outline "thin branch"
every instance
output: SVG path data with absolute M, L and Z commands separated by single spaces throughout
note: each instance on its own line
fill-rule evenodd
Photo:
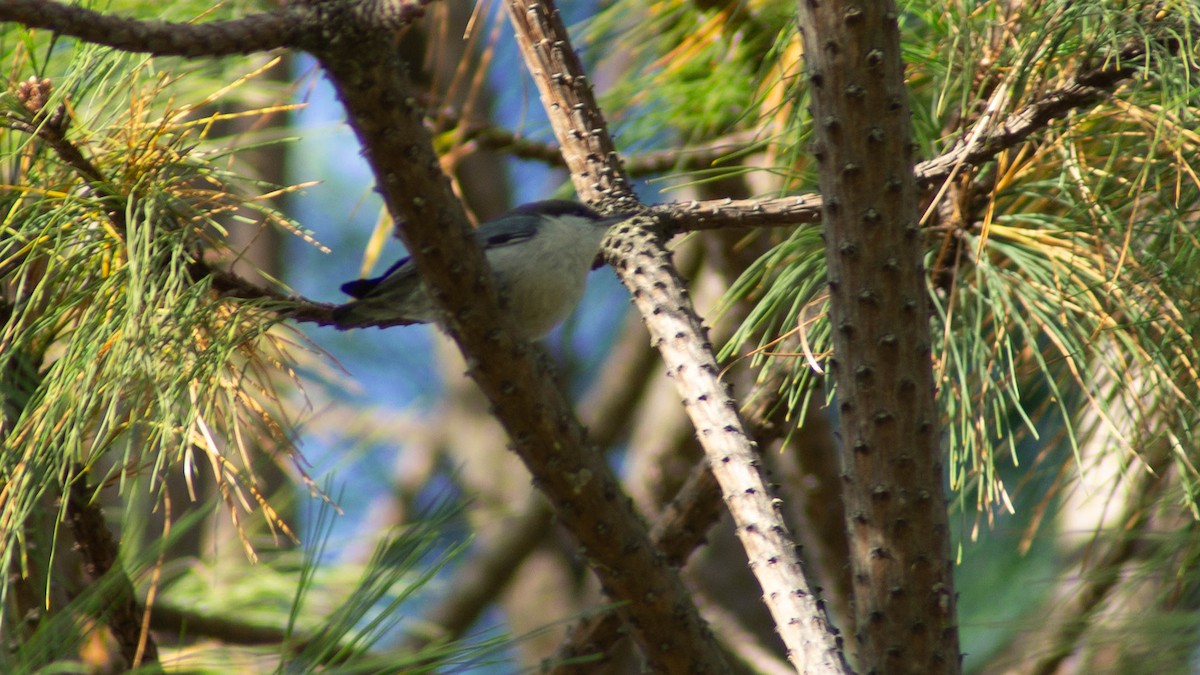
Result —
M 262 286 L 243 278 L 233 272 L 216 268 L 202 261 L 197 261 L 190 264 L 188 271 L 194 282 L 210 276 L 212 288 L 222 295 L 245 300 L 261 300 L 278 305 L 275 310 L 280 318 L 287 318 L 303 323 L 310 323 L 322 326 L 336 325 L 331 316 L 337 305 L 312 301 L 297 295 L 290 295 Z M 380 322 L 378 327 L 387 327 L 387 322 Z
M 45 142 L 63 163 L 71 167 L 107 205 L 106 214 L 119 234 L 127 231 L 126 213 L 133 211 L 128 204 L 129 196 L 120 194 L 106 175 L 66 135 L 71 122 L 66 106 L 61 105 L 48 115 L 43 107 L 49 97 L 51 90 L 51 80 L 31 78 L 17 85 L 15 96 L 30 113 L 27 117 L 16 111 L 0 113 L 0 125 L 31 135 Z M 290 296 L 255 284 L 238 276 L 232 272 L 214 268 L 198 260 L 190 266 L 189 271 L 194 281 L 211 276 L 213 288 L 223 294 L 245 299 L 272 300 L 285 306 L 277 311 L 280 317 L 320 325 L 335 325 L 331 315 L 335 305 L 315 302 L 296 296 Z M 390 324 L 381 321 L 380 328 Z
M 1063 87 L 1047 92 L 1010 115 L 1001 123 L 985 131 L 976 139 L 974 130 L 967 132 L 949 149 L 936 158 L 919 163 L 915 170 L 918 185 L 925 187 L 947 178 L 959 165 L 978 166 L 991 160 L 1002 151 L 1015 147 L 1069 112 L 1098 102 L 1110 94 L 1119 83 L 1133 76 L 1141 69 L 1137 62 L 1145 53 L 1144 47 L 1138 46 L 1125 49 L 1110 63 L 1078 73 Z
M 637 177 L 660 174 L 669 171 L 692 171 L 712 168 L 715 163 L 752 149 L 761 144 L 756 142 L 757 134 L 751 131 L 733 133 L 693 147 L 652 151 L 630 156 L 624 163 L 624 169 L 629 176 Z M 464 140 L 473 142 L 482 148 L 505 152 L 517 158 L 540 161 L 550 166 L 567 167 L 561 147 L 553 143 L 541 142 L 526 138 L 510 130 L 495 126 L 474 126 L 463 131 Z
M 0 4 L 0 22 L 16 22 L 31 28 L 48 29 L 58 34 L 125 51 L 147 53 L 163 56 L 208 57 L 256 53 L 278 48 L 297 46 L 305 25 L 304 17 L 289 5 L 277 11 L 251 15 L 240 19 L 196 24 L 134 19 L 109 15 L 82 7 L 43 0 L 6 0 Z
M 143 635 L 141 623 L 145 612 L 138 602 L 131 582 L 120 567 L 116 542 L 109 531 L 100 508 L 92 501 L 93 493 L 88 486 L 87 473 L 80 468 L 67 489 L 67 518 L 84 564 L 84 571 L 91 582 L 105 584 L 105 591 L 99 595 L 106 603 L 97 613 L 97 618 L 107 624 L 116 640 L 125 663 L 132 668 L 158 661 L 157 648 L 152 635 Z
M 758 470 L 757 450 L 747 435 L 735 405 L 720 380 L 715 354 L 668 252 L 657 218 L 642 216 L 623 222 L 608 235 L 604 253 L 628 288 L 677 387 L 732 514 L 752 570 L 763 589 L 765 601 L 795 662 L 826 665 L 830 671 L 846 670 L 838 642 L 823 609 L 805 579 L 796 550 L 764 478 Z M 556 8 L 549 0 L 511 1 L 505 4 L 522 53 L 538 87 L 580 198 L 627 206 L 634 199 L 586 77 Z
M 494 126 L 477 126 L 463 131 L 464 141 L 476 143 L 482 149 L 501 151 L 520 159 L 540 161 L 551 167 L 566 167 L 560 148 L 555 144 L 532 140 L 510 130 Z
M 544 108 L 560 145 L 564 161 L 571 174 L 579 199 L 590 202 L 600 202 L 616 211 L 633 209 L 637 203 L 602 114 L 593 94 L 589 80 L 555 6 L 546 0 L 525 3 L 518 0 L 510 0 L 505 5 L 526 65 L 538 87 Z
M 733 156 L 750 151 L 763 145 L 756 131 L 743 131 L 716 138 L 696 146 L 654 151 L 631 155 L 625 163 L 625 170 L 632 176 L 643 176 L 663 173 L 669 171 L 692 171 L 712 168 L 718 162 L 727 161 Z
M 917 185 L 927 188 L 947 178 L 956 167 L 977 167 L 993 160 L 999 153 L 1017 146 L 1074 110 L 1086 107 L 1103 100 L 1118 85 L 1138 72 L 1137 59 L 1144 55 L 1144 48 L 1131 46 L 1105 65 L 1080 72 L 1063 87 L 1046 92 L 1007 117 L 1001 122 L 979 134 L 972 130 L 939 156 L 916 164 L 915 172 Z M 653 206 L 653 212 L 665 219 L 668 225 L 680 231 L 719 229 L 731 227 L 772 227 L 821 222 L 822 199 L 817 193 L 771 199 L 694 201 Z
M 290 651 L 301 652 L 309 638 L 298 640 L 294 634 L 289 638 L 288 633 L 281 628 L 239 621 L 235 619 L 208 615 L 167 605 L 156 605 L 151 620 L 151 628 L 164 634 L 185 635 L 190 639 L 209 638 L 230 645 L 282 645 L 286 643 Z
M 127 231 L 126 212 L 126 198 L 118 193 L 107 178 L 66 135 L 71 121 L 66 106 L 61 104 L 50 114 L 43 107 L 51 93 L 51 80 L 32 78 L 17 85 L 15 96 L 29 112 L 29 117 L 10 111 L 0 114 L 0 125 L 28 134 L 45 142 L 64 164 L 72 168 L 97 193 L 109 204 L 106 214 L 116 231 L 123 234 Z
M 657 217 L 669 233 L 734 228 L 793 226 L 820 222 L 822 199 L 817 193 L 771 199 L 728 199 L 680 202 L 651 206 L 649 211 Z

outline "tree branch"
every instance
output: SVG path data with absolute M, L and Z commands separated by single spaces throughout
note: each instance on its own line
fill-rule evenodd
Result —
M 730 134 L 693 147 L 652 151 L 630 156 L 624 164 L 624 171 L 631 176 L 643 176 L 659 174 L 672 170 L 691 171 L 711 168 L 714 163 L 756 147 L 756 133 L 749 131 Z M 483 125 L 468 128 L 463 131 L 464 139 L 475 143 L 482 148 L 504 152 L 521 159 L 537 160 L 551 166 L 567 167 L 561 147 L 556 144 L 536 141 L 521 136 L 510 130 L 494 126 Z
M 45 142 L 64 164 L 72 168 L 87 184 L 89 188 L 99 194 L 109 205 L 105 213 L 117 232 L 124 234 L 127 230 L 126 213 L 126 198 L 115 191 L 107 177 L 99 170 L 67 136 L 70 119 L 66 106 L 62 104 L 49 114 L 44 107 L 50 96 L 52 85 L 51 80 L 32 77 L 17 86 L 15 96 L 28 112 L 28 117 L 16 111 L 7 111 L 0 115 L 0 125 L 28 134 Z
M 846 669 L 835 634 L 822 607 L 805 580 L 796 549 L 757 465 L 757 450 L 747 436 L 735 405 L 722 385 L 714 353 L 664 243 L 664 232 L 656 218 L 646 215 L 627 220 L 610 232 L 603 252 L 627 286 L 680 393 L 737 526 L 737 533 L 747 552 L 751 568 L 764 591 L 764 599 L 796 664 L 822 664 L 832 670 Z M 554 5 L 548 0 L 511 1 L 505 4 L 528 68 L 533 75 L 580 197 L 628 208 L 634 199 L 580 63 Z
M 651 528 L 652 541 L 667 557 L 669 563 L 683 567 L 694 551 L 704 544 L 709 531 L 719 518 L 721 510 L 721 489 L 706 459 L 696 464 Z M 542 669 L 556 675 L 568 675 L 574 671 L 572 666 L 560 665 L 568 659 L 596 655 L 607 656 L 624 636 L 619 617 L 611 610 L 585 617 L 573 626 L 553 659 Z M 778 408 L 782 389 L 774 378 L 754 385 L 755 390 L 745 396 L 745 401 L 755 402 L 745 418 L 752 435 L 759 447 L 766 447 L 781 439 L 789 429 L 772 419 Z
M 106 603 L 97 613 L 97 618 L 108 625 L 118 644 L 126 665 L 133 668 L 158 661 L 157 649 L 153 637 L 146 633 L 144 642 L 142 631 L 143 609 L 138 602 L 132 584 L 119 565 L 117 544 L 109 530 L 99 507 L 92 502 L 92 490 L 88 487 L 87 474 L 82 468 L 77 468 L 75 479 L 68 485 L 66 515 L 77 546 L 84 561 L 84 570 L 91 582 L 106 584 L 106 591 L 97 596 Z
M 1022 143 L 1032 135 L 1073 110 L 1096 103 L 1108 95 L 1121 82 L 1137 73 L 1140 67 L 1132 64 L 1145 55 L 1145 49 L 1140 46 L 1125 49 L 1104 65 L 1078 73 L 1063 87 L 1046 92 L 1007 117 L 1004 121 L 994 127 L 987 129 L 977 138 L 974 131 L 967 132 L 951 147 L 936 158 L 919 163 L 915 170 L 917 184 L 924 187 L 945 179 L 959 166 L 978 166 L 995 158 L 999 153 Z
M 154 630 L 167 634 L 185 635 L 191 638 L 203 637 L 232 645 L 280 645 L 287 644 L 289 651 L 300 652 L 311 638 L 298 639 L 293 633 L 290 640 L 287 631 L 277 627 L 240 621 L 228 617 L 208 615 L 193 611 L 168 605 L 156 604 L 151 619 L 151 625 Z
M 913 148 L 896 5 L 889 0 L 865 4 L 855 0 L 797 1 L 797 8 L 805 57 L 805 75 L 814 116 L 813 152 L 819 171 L 834 353 L 828 363 L 836 392 L 852 582 L 855 635 L 862 672 L 955 674 L 961 671 L 942 451 L 939 440 L 931 358 L 930 314 L 918 216 L 918 191 L 914 173 Z
M 527 67 L 538 87 L 543 105 L 559 143 L 564 162 L 571 174 L 578 196 L 584 201 L 601 203 L 615 212 L 634 209 L 638 203 L 621 163 L 586 74 L 555 6 L 547 1 L 522 2 L 518 0 L 510 0 L 505 6 Z
M 998 124 L 977 134 L 972 130 L 937 157 L 918 163 L 914 169 L 917 185 L 928 188 L 947 178 L 956 168 L 980 166 L 992 160 L 1000 153 L 1019 145 L 1071 111 L 1094 104 L 1111 94 L 1112 89 L 1138 72 L 1139 67 L 1131 64 L 1146 53 L 1142 47 L 1130 47 L 1104 65 L 1077 73 L 1065 86 L 1046 92 L 1011 114 Z M 652 211 L 678 232 L 735 227 L 771 227 L 821 222 L 822 199 L 819 193 L 770 199 L 740 200 L 716 200 L 665 204 L 652 207 Z
M 278 316 L 304 323 L 310 323 L 321 326 L 336 326 L 331 313 L 338 306 L 330 303 L 319 303 L 298 296 L 285 294 L 245 279 L 231 271 L 217 269 L 202 261 L 195 261 L 189 266 L 188 270 L 194 282 L 206 277 L 211 277 L 212 288 L 222 295 L 245 300 L 261 300 L 276 304 Z M 387 322 L 380 322 L 378 327 L 387 327 Z
M 261 52 L 279 48 L 296 46 L 306 24 L 304 16 L 288 6 L 273 12 L 257 14 L 234 20 L 196 24 L 134 19 L 109 15 L 81 7 L 43 0 L 6 0 L 0 4 L 0 22 L 18 22 L 30 28 L 48 29 L 58 34 L 125 51 L 147 53 L 162 56 L 209 57 Z
M 465 355 L 471 374 L 485 394 L 518 453 L 553 506 L 560 521 L 577 537 L 605 591 L 618 601 L 627 601 L 621 608 L 653 670 L 668 673 L 722 672 L 722 660 L 681 581 L 650 546 L 645 524 L 637 516 L 603 456 L 588 449 L 582 430 L 565 398 L 528 344 L 514 339 L 483 255 L 470 234 L 465 215 L 437 161 L 421 108 L 387 34 L 376 25 L 357 24 L 354 5 L 306 0 L 303 4 L 321 15 L 321 22 L 344 28 L 337 40 L 311 45 L 334 85 L 377 178 L 384 201 L 396 221 L 404 224 L 401 233 L 426 286 L 444 311 L 444 324 Z

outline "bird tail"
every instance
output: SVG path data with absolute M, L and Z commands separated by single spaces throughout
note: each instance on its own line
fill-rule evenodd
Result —
M 363 326 L 362 320 L 359 316 L 355 301 L 338 306 L 332 310 L 331 316 L 335 326 L 340 330 L 344 330 Z
M 373 327 L 384 328 L 394 326 L 414 325 L 422 322 L 411 319 L 399 317 L 386 306 L 375 306 L 372 302 L 353 301 L 336 307 L 331 311 L 331 316 L 334 326 L 340 330 Z

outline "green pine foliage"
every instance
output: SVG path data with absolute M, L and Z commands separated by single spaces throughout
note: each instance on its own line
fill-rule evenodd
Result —
M 47 35 L 6 27 L 0 48 L 15 85 L 1 96 L 0 154 L 5 158 L 0 188 L 0 275 L 10 292 L 0 318 L 0 394 L 4 413 L 0 426 L 0 566 L 43 586 L 56 553 L 55 525 L 66 511 L 62 496 L 77 485 L 116 490 L 124 499 L 161 502 L 163 476 L 178 470 L 193 478 L 204 472 L 217 484 L 236 524 L 250 511 L 259 511 L 282 536 L 292 535 L 258 490 L 249 442 L 286 457 L 292 453 L 292 415 L 295 411 L 294 353 L 307 351 L 302 339 L 278 325 L 266 301 L 230 299 L 214 288 L 212 268 L 236 255 L 225 246 L 223 220 L 231 216 L 299 233 L 299 229 L 262 197 L 283 190 L 240 177 L 232 160 L 235 140 L 212 137 L 211 97 L 251 82 L 253 67 L 216 90 L 188 82 L 185 67 L 162 73 L 151 59 L 61 42 Z M 3 586 L 5 621 L 13 619 L 9 584 Z
M 337 506 L 307 476 L 294 444 L 308 404 L 301 375 L 325 356 L 279 317 L 286 288 L 276 282 L 258 297 L 228 293 L 223 270 L 241 254 L 229 246 L 226 225 L 232 221 L 281 230 L 318 246 L 309 233 L 273 206 L 272 199 L 303 186 L 279 186 L 251 177 L 240 154 L 289 139 L 276 130 L 222 137 L 222 124 L 235 116 L 263 119 L 289 113 L 287 89 L 263 76 L 277 57 L 211 63 L 128 55 L 6 25 L 0 33 L 0 62 L 7 64 L 9 85 L 0 98 L 0 277 L 6 292 L 0 306 L 0 562 L 7 582 L 0 587 L 0 672 L 87 672 L 97 666 L 75 660 L 102 636 L 116 597 L 130 584 L 152 613 L 180 617 L 180 642 L 149 667 L 197 672 L 304 672 L 330 668 L 344 673 L 426 672 L 493 662 L 512 639 L 500 632 L 474 637 L 469 644 L 441 639 L 397 652 L 404 632 L 398 627 L 416 597 L 467 544 L 448 541 L 446 531 L 459 531 L 457 510 L 443 504 L 417 515 L 413 524 L 381 535 L 375 554 L 361 562 L 326 552 Z M 68 494 L 89 505 L 117 502 L 106 510 L 121 536 L 114 565 L 97 579 L 81 579 L 69 523 Z M 288 497 L 263 494 L 262 462 L 286 463 L 315 499 L 304 548 L 281 511 Z M 172 547 L 217 519 L 231 520 L 240 543 L 241 573 L 215 565 L 239 567 L 239 560 L 177 559 Z M 205 642 L 205 631 L 254 632 L 261 644 Z M 183 475 L 191 500 L 171 504 L 166 479 Z M 151 512 L 165 512 L 170 528 L 148 531 Z M 197 500 L 215 484 L 216 500 Z M 212 7 L 193 3 L 194 15 Z
M 980 167 L 961 167 L 948 183 L 929 186 L 945 206 L 924 215 L 931 296 L 937 311 L 935 364 L 954 489 L 969 493 L 980 508 L 1009 507 L 1008 489 L 997 472 L 997 461 L 1018 461 L 1015 444 L 1054 417 L 1075 454 L 1087 416 L 1138 420 L 1138 430 L 1108 423 L 1126 453 L 1144 452 L 1146 440 L 1168 435 L 1187 446 L 1196 414 L 1193 372 L 1198 358 L 1189 302 L 1195 294 L 1186 264 L 1195 260 L 1195 240 L 1189 233 L 1197 210 L 1195 65 L 1197 8 L 1187 3 L 1023 3 L 1008 11 L 1000 3 L 911 3 L 901 13 L 916 144 L 929 159 L 965 138 L 991 131 L 1009 116 L 1086 73 L 1119 66 L 1133 69 L 1108 105 L 1078 109 L 1040 133 L 1036 141 L 1007 151 Z M 683 176 L 680 182 L 733 176 L 750 171 L 773 174 L 777 191 L 792 193 L 815 189 L 806 147 L 809 126 L 796 32 L 785 3 L 696 4 L 659 2 L 636 11 L 632 3 L 617 3 L 591 25 L 599 37 L 635 34 L 611 100 L 629 102 L 620 124 L 622 142 L 655 149 L 701 142 L 747 130 L 758 132 L 755 142 L 708 169 Z M 801 227 L 754 264 L 730 291 L 730 301 L 750 300 L 753 308 L 723 355 L 748 354 L 766 381 L 782 374 L 784 401 L 798 420 L 824 385 L 824 360 L 831 348 L 823 288 L 823 245 L 814 227 Z M 735 160 L 753 150 L 774 162 L 754 170 Z M 1137 375 L 1139 392 L 1122 386 Z
M 1129 69 L 1090 104 L 1056 115 L 1029 139 L 979 166 L 958 166 L 949 180 L 929 181 L 922 207 L 933 318 L 934 364 L 950 487 L 960 515 L 961 540 L 982 539 L 986 560 L 968 560 L 960 588 L 969 668 L 1007 651 L 1023 630 L 1044 634 L 1045 614 L 1031 615 L 1048 585 L 1028 587 L 1029 574 L 1042 578 L 1067 562 L 1042 538 L 1059 536 L 1052 525 L 1057 508 L 1073 493 L 1140 494 L 1146 475 L 1164 479 L 1141 506 L 1156 515 L 1134 526 L 1120 519 L 1115 533 L 1096 529 L 1094 545 L 1123 551 L 1122 526 L 1160 542 L 1133 575 L 1172 575 L 1195 556 L 1194 521 L 1169 535 L 1153 532 L 1184 515 L 1197 517 L 1196 431 L 1200 426 L 1197 224 L 1200 220 L 1200 101 L 1197 62 L 1200 7 L 1193 2 L 915 2 L 902 3 L 900 18 L 917 158 L 935 158 L 961 141 L 984 137 L 1034 102 L 1051 103 L 1056 89 L 1101 81 L 1106 71 Z M 630 48 L 608 59 L 621 72 L 611 106 L 631 101 L 630 114 L 606 112 L 619 121 L 622 144 L 654 150 L 695 144 L 750 131 L 755 139 L 706 169 L 670 177 L 670 186 L 748 175 L 765 196 L 815 191 L 802 60 L 789 3 L 616 3 L 592 25 L 611 39 L 633 31 Z M 749 267 L 729 292 L 724 306 L 749 309 L 721 356 L 750 359 L 762 383 L 778 383 L 781 408 L 799 424 L 811 408 L 835 396 L 823 374 L 833 346 L 826 311 L 824 248 L 818 226 L 773 233 L 773 248 Z M 1168 672 L 1180 672 L 1187 612 L 1196 587 L 1193 575 L 1179 575 L 1174 585 L 1139 582 L 1113 592 L 1115 607 L 1144 592 L 1163 614 L 1102 622 L 1061 639 L 1087 655 L 1124 630 L 1123 645 L 1175 640 L 1175 648 L 1144 654 L 1134 673 L 1161 659 Z M 1002 578 L 1027 590 L 1005 603 L 970 579 Z M 1099 567 L 1127 563 L 1119 558 L 1086 561 Z

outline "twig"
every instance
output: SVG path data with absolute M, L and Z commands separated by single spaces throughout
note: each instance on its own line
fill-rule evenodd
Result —
M 822 199 L 817 193 L 770 199 L 749 199 L 737 200 L 729 199 L 681 202 L 652 206 L 649 211 L 659 218 L 667 233 L 733 228 L 785 226 L 793 226 L 820 222 Z
M 948 150 L 936 158 L 919 163 L 915 170 L 918 185 L 927 186 L 947 178 L 958 165 L 977 166 L 991 160 L 998 154 L 1023 142 L 1035 133 L 1072 110 L 1096 103 L 1109 94 L 1116 85 L 1137 73 L 1140 67 L 1130 64 L 1146 54 L 1144 48 L 1139 46 L 1125 49 L 1111 63 L 1078 73 L 1063 87 L 1047 92 L 1010 115 L 1002 122 L 977 136 L 975 131 L 968 132 Z
M 333 304 L 315 302 L 299 296 L 282 293 L 271 288 L 262 286 L 243 278 L 231 271 L 218 269 L 202 261 L 195 261 L 189 265 L 188 272 L 195 282 L 207 277 L 211 279 L 212 288 L 222 295 L 248 300 L 263 300 L 272 303 L 278 316 L 292 319 L 298 322 L 327 326 L 335 325 L 331 313 L 337 306 Z M 388 322 L 380 322 L 378 327 L 386 327 Z
M 87 473 L 77 466 L 75 478 L 67 487 L 67 518 L 78 549 L 83 559 L 84 571 L 91 582 L 105 584 L 105 591 L 98 596 L 105 601 L 105 606 L 96 613 L 97 618 L 108 625 L 118 644 L 122 656 L 129 668 L 158 661 L 157 649 L 153 637 L 148 634 L 143 635 L 141 623 L 144 613 L 137 600 L 132 584 L 119 565 L 117 544 L 108 529 L 100 508 L 92 502 L 92 491 L 88 486 Z
M 668 171 L 689 171 L 712 168 L 713 164 L 722 160 L 728 160 L 731 156 L 746 152 L 762 145 L 757 133 L 752 131 L 743 131 L 716 138 L 697 146 L 654 151 L 631 155 L 625 164 L 625 169 L 629 175 L 636 177 L 662 173 Z
M 640 215 L 615 227 L 605 245 L 605 255 L 627 286 L 680 393 L 722 491 L 754 573 L 764 591 L 764 599 L 794 659 L 833 665 L 841 661 L 840 648 L 822 607 L 809 588 L 781 514 L 757 466 L 757 451 L 745 432 L 736 408 L 719 379 L 715 355 L 664 244 L 657 218 Z M 612 206 L 634 201 L 580 63 L 554 5 L 548 0 L 513 1 L 505 3 L 523 55 L 534 78 L 580 197 Z
M 15 94 L 29 112 L 29 117 L 23 117 L 15 112 L 7 112 L 0 115 L 0 124 L 35 137 L 45 142 L 61 160 L 87 182 L 88 186 L 110 204 L 105 213 L 118 233 L 124 234 L 127 230 L 126 213 L 126 198 L 115 191 L 107 178 L 66 135 L 70 120 L 65 104 L 59 106 L 49 114 L 44 107 L 50 94 L 52 85 L 51 80 L 32 77 L 18 85 Z

